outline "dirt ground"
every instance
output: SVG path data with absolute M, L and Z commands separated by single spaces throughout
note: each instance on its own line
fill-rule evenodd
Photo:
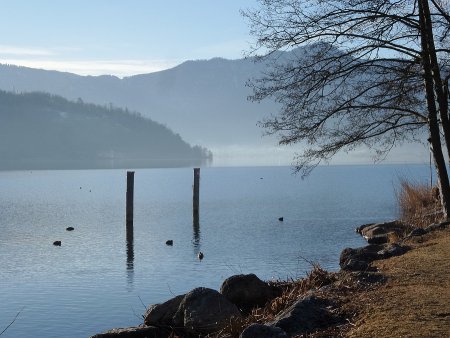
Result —
M 344 335 L 350 337 L 450 337 L 450 229 L 437 231 L 423 237 L 418 237 L 407 242 L 413 249 L 404 255 L 372 263 L 388 279 L 376 288 L 353 294 L 348 301 L 347 307 L 354 309 L 354 316 L 351 320 Z

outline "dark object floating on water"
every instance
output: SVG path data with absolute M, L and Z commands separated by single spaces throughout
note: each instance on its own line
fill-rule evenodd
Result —
M 72 227 L 67 227 L 66 230 L 68 231 L 72 231 L 75 229 Z
M 54 241 L 53 244 L 55 246 L 61 246 L 61 241 Z
M 166 243 L 166 245 L 171 246 L 173 245 L 173 240 L 167 240 Z
M 201 252 L 199 252 L 198 255 L 198 259 L 201 260 L 204 258 L 204 254 Z
M 281 222 L 285 221 L 284 220 L 284 217 L 280 217 L 277 219 Z

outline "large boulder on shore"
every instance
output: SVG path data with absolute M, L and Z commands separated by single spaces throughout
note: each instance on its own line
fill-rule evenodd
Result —
M 155 304 L 150 306 L 147 310 L 144 316 L 144 325 L 150 325 L 172 327 L 174 326 L 174 317 L 185 295 L 179 295 L 161 304 Z
M 269 326 L 261 324 L 256 324 L 256 323 L 249 326 L 241 333 L 240 338 L 289 338 L 289 336 L 280 328 L 272 326 Z
M 302 335 L 320 329 L 326 328 L 334 325 L 341 321 L 341 319 L 332 313 L 330 309 L 333 305 L 330 300 L 319 298 L 313 294 L 309 294 L 299 300 L 280 314 L 277 317 L 274 321 L 267 324 L 280 328 L 290 336 Z
M 276 291 L 269 284 L 262 281 L 254 274 L 248 274 L 246 275 L 243 274 L 239 275 L 235 275 L 228 278 L 223 282 L 220 289 L 220 293 L 226 297 L 231 302 L 237 306 L 243 313 L 249 313 L 254 307 L 262 307 L 276 296 Z
M 232 317 L 241 317 L 241 314 L 237 307 L 221 294 L 217 290 L 201 287 L 193 290 L 186 294 L 181 302 L 177 311 L 174 317 L 174 325 L 177 327 L 183 327 L 187 332 L 197 334 L 205 334 L 217 331 Z

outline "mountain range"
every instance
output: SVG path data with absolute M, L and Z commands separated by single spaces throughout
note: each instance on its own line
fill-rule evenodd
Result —
M 277 113 L 281 107 L 276 102 L 268 100 L 258 103 L 250 102 L 247 97 L 253 93 L 246 85 L 249 79 L 259 78 L 263 72 L 270 70 L 266 64 L 257 62 L 252 58 L 231 60 L 217 58 L 207 60 L 187 61 L 173 68 L 157 72 L 121 78 L 113 76 L 82 76 L 69 73 L 29 68 L 11 65 L 0 65 L 0 89 L 17 93 L 33 92 L 37 91 L 59 95 L 70 100 L 92 103 L 111 108 L 117 107 L 136 112 L 166 126 L 180 135 L 190 144 L 198 144 L 213 151 L 215 165 L 282 164 L 290 164 L 297 147 L 277 147 L 277 139 L 273 136 L 263 136 L 264 131 L 257 125 L 258 121 Z M 426 157 L 426 151 L 415 145 L 406 145 L 394 150 L 388 161 L 415 162 Z M 337 163 L 372 163 L 372 158 L 367 149 L 356 150 L 349 155 L 336 156 Z M 281 52 L 273 56 L 280 60 L 301 57 L 307 50 L 301 47 L 288 52 Z
M 0 65 L 0 89 L 21 93 L 26 92 L 40 91 L 62 96 L 70 100 L 81 99 L 86 102 L 102 105 L 120 107 L 135 111 L 169 127 L 191 144 L 200 144 L 212 149 L 225 146 L 253 146 L 275 144 L 274 139 L 262 139 L 262 131 L 256 124 L 260 120 L 277 110 L 277 105 L 270 101 L 259 103 L 250 102 L 247 98 L 252 92 L 245 84 L 249 79 L 258 77 L 265 68 L 263 63 L 255 63 L 253 59 L 244 59 L 230 60 L 219 58 L 208 60 L 187 61 L 173 68 L 153 73 L 132 76 L 121 79 L 114 76 L 81 76 L 69 73 L 28 68 L 9 65 Z

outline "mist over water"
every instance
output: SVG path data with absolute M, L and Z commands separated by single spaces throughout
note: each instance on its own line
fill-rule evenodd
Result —
M 260 144 L 248 145 L 230 145 L 226 146 L 220 145 L 207 145 L 214 155 L 212 161 L 207 164 L 214 167 L 247 166 L 291 166 L 295 164 L 295 159 L 297 155 L 301 154 L 304 149 L 301 145 L 293 146 L 276 146 L 277 143 L 275 138 L 262 138 Z M 379 159 L 375 158 L 373 152 L 366 148 L 362 147 L 357 148 L 349 153 L 339 153 L 331 160 L 329 164 L 336 165 L 372 165 L 382 159 L 382 164 L 429 164 L 429 150 L 424 144 L 417 143 L 415 144 L 406 144 L 393 148 L 386 158 Z

